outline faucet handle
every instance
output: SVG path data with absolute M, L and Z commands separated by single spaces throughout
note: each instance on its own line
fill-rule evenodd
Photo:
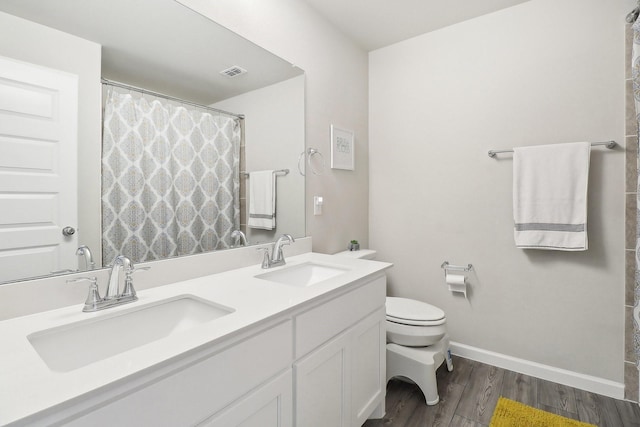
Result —
M 130 268 L 126 269 L 125 273 L 128 275 L 131 275 L 139 272 L 146 271 L 150 270 L 151 268 L 150 266 L 142 267 L 133 267 L 133 264 Z
M 148 271 L 151 267 L 135 267 L 131 266 L 125 270 L 125 278 L 124 289 L 120 297 L 126 297 L 134 299 L 137 299 L 135 290 L 133 286 L 133 277 L 132 279 L 133 274 L 143 271 Z
M 95 311 L 102 300 L 102 297 L 100 296 L 96 277 L 80 277 L 78 278 L 65 280 L 69 283 L 90 282 L 89 292 L 87 297 L 85 301 L 83 311 L 86 312 L 91 311 Z
M 259 247 L 255 249 L 258 251 L 263 251 L 264 253 L 261 268 L 266 269 L 270 267 L 269 247 Z

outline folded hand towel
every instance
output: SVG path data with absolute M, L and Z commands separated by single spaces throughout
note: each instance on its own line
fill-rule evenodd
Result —
M 590 155 L 590 144 L 586 142 L 571 143 L 514 148 L 513 177 L 513 206 L 515 227 L 514 231 L 516 246 L 520 248 L 527 248 L 572 251 L 587 250 L 588 246 L 586 229 L 587 215 L 587 192 Z
M 249 212 L 248 227 L 270 230 L 276 228 L 276 221 L 275 217 L 276 211 L 276 184 L 274 171 L 271 170 L 251 172 L 249 176 Z

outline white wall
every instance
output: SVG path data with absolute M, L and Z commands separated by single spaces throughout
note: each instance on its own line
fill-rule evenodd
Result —
M 452 341 L 482 349 L 620 383 L 623 379 L 624 205 L 624 150 L 594 149 L 591 162 L 588 217 L 589 251 L 583 252 L 516 250 L 513 240 L 512 197 L 512 156 L 489 159 L 486 150 L 562 142 L 615 140 L 624 145 L 624 17 L 633 7 L 632 1 L 570 0 L 533 0 L 523 4 L 393 45 L 370 53 L 370 241 L 381 259 L 395 263 L 390 273 L 389 294 L 417 298 L 441 307 L 445 311 Z M 453 264 L 473 264 L 476 270 L 470 275 L 471 291 L 468 300 L 450 294 L 445 286 L 441 263 L 446 260 Z
M 346 249 L 349 240 L 358 238 L 365 248 L 368 243 L 368 174 L 367 83 L 367 54 L 334 28 L 303 2 L 295 0 L 263 0 L 259 1 L 243 0 L 178 0 L 181 2 L 235 32 L 305 70 L 306 80 L 305 122 L 306 130 L 306 146 L 319 149 L 324 156 L 327 166 L 323 175 L 319 176 L 308 174 L 306 181 L 306 220 L 307 235 L 313 236 L 313 251 L 332 253 Z M 330 169 L 330 124 L 355 131 L 356 144 L 356 168 L 354 172 Z M 315 195 L 324 197 L 323 216 L 314 216 L 312 202 Z
M 101 46 L 95 43 L 7 14 L 0 12 L 0 28 L 5 36 L 0 38 L 0 55 L 76 74 L 79 78 L 78 139 L 78 192 L 79 222 L 76 226 L 79 234 L 79 244 L 87 244 L 91 249 L 95 260 L 101 260 L 100 189 L 101 185 L 99 172 L 101 167 L 101 109 L 100 77 L 101 73 Z
M 278 174 L 276 181 L 277 194 L 276 201 L 276 227 L 273 231 L 248 228 L 246 235 L 250 244 L 272 242 L 285 232 L 295 237 L 305 237 L 304 192 L 305 179 L 297 172 L 298 155 L 304 148 L 304 88 L 305 76 L 301 75 L 283 82 L 253 91 L 216 103 L 214 107 L 245 115 L 246 165 L 246 172 L 274 169 L 289 169 L 289 175 Z M 241 174 L 240 179 L 245 179 L 248 188 L 249 180 Z M 240 223 L 246 223 L 244 217 Z

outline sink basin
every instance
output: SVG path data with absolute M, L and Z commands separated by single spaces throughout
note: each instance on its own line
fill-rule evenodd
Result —
M 307 287 L 344 273 L 350 269 L 346 268 L 329 265 L 310 262 L 283 268 L 278 270 L 254 276 L 257 278 L 276 282 L 288 285 L 302 287 Z
M 233 312 L 235 310 L 189 295 L 182 295 L 177 297 L 149 304 L 129 310 L 117 312 L 112 315 L 106 311 L 103 316 L 33 333 L 27 337 L 34 349 L 51 370 L 61 372 L 68 372 L 126 351 L 190 329 Z

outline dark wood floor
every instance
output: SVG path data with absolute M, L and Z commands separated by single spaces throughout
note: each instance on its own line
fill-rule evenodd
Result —
M 448 372 L 444 363 L 437 372 L 440 401 L 436 406 L 427 406 L 420 390 L 413 384 L 395 379 L 390 380 L 387 387 L 386 408 L 386 417 L 380 420 L 368 420 L 363 427 L 379 427 L 383 426 L 404 427 L 477 427 L 488 426 L 499 396 L 505 397 L 550 412 L 603 427 L 631 427 L 640 426 L 640 408 L 637 404 L 610 398 L 458 357 L 454 357 L 454 372 Z

